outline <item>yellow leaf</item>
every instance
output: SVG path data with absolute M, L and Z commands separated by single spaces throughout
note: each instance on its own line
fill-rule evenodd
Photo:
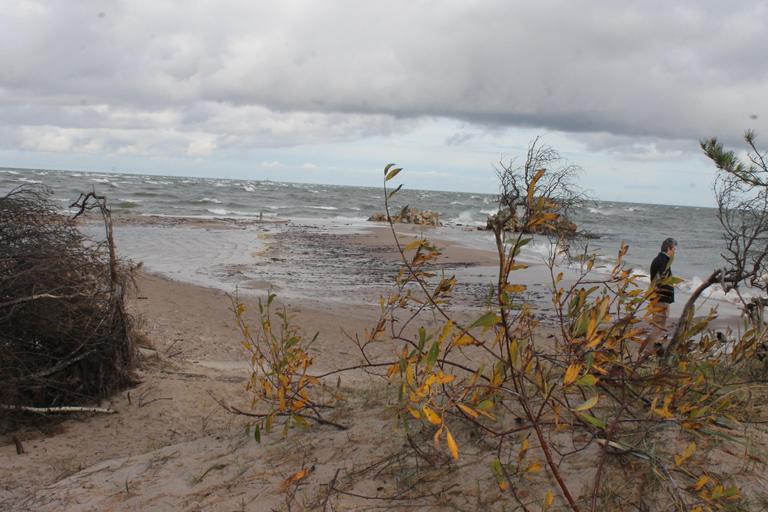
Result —
M 456 346 L 466 346 L 470 344 L 474 341 L 472 337 L 468 335 L 463 335 L 454 342 L 455 347 Z
M 554 497 L 552 492 L 550 490 L 548 493 L 547 491 L 545 502 L 545 507 L 548 508 L 553 503 Z
M 443 427 L 441 426 L 436 433 L 434 437 L 435 444 L 436 443 L 439 447 L 440 443 L 440 439 L 439 439 L 442 433 L 443 429 Z
M 600 332 L 595 336 L 591 335 L 587 337 L 592 340 L 584 347 L 586 348 L 591 348 L 599 344 L 603 339 L 606 333 L 604 332 Z
M 462 411 L 476 419 L 480 419 L 478 413 L 469 407 L 462 404 L 456 404 Z
M 536 184 L 543 174 L 545 173 L 546 169 L 539 169 L 536 174 L 531 181 L 528 186 L 528 192 L 527 201 L 529 204 L 532 200 L 536 189 L 535 188 Z
M 283 481 L 283 486 L 286 487 L 292 484 L 297 482 L 306 477 L 309 469 L 305 468 L 300 471 L 290 476 Z
M 404 250 L 404 252 L 407 252 L 426 242 L 423 240 L 418 240 L 414 242 L 413 242 L 407 246 Z
M 446 427 L 446 432 L 448 445 L 449 449 L 456 460 L 459 460 L 458 449 L 457 445 L 452 436 L 449 430 Z
M 438 375 L 437 380 L 437 385 L 451 382 L 455 379 L 455 375 L 452 375 L 444 376 L 443 371 L 441 370 Z
M 684 461 L 690 457 L 695 452 L 696 448 L 695 442 L 692 442 L 686 449 L 683 453 L 681 457 L 675 456 L 675 460 L 676 464 L 673 469 L 675 469 L 684 463 Z
M 575 411 L 582 411 L 587 410 L 595 406 L 597 402 L 599 397 L 596 395 L 586 401 L 574 410 Z
M 478 410 L 479 413 L 485 416 L 494 421 L 496 421 L 496 418 L 491 414 L 487 412 L 482 410 Z
M 514 339 L 510 344 L 510 346 L 509 350 L 513 365 L 516 366 L 518 361 L 519 353 L 519 347 L 518 340 Z
M 663 409 L 659 409 L 657 408 L 652 410 L 654 412 L 660 416 L 667 418 L 674 418 L 675 416 L 665 408 Z
M 708 480 L 708 476 L 702 476 L 698 481 L 695 486 L 695 490 L 697 491 L 701 489 L 706 483 Z
M 690 457 L 695 452 L 696 448 L 696 443 L 692 442 L 686 449 L 682 455 L 683 459 L 686 459 Z
M 518 455 L 518 463 L 523 461 L 529 446 L 529 441 L 527 437 L 522 443 L 520 451 Z
M 420 419 L 421 417 L 421 415 L 419 411 L 414 408 L 410 406 L 406 406 L 409 411 L 415 418 Z
M 567 388 L 571 383 L 575 382 L 580 372 L 581 368 L 581 364 L 577 363 L 572 363 L 566 372 L 564 380 L 564 384 Z
M 536 473 L 540 471 L 541 469 L 541 465 L 540 461 L 535 461 L 532 463 L 529 462 L 526 468 L 526 472 L 529 473 Z
M 438 342 L 441 343 L 448 335 L 452 329 L 453 327 L 453 322 L 449 320 L 444 327 L 438 339 Z
M 425 405 L 422 409 L 427 419 L 432 423 L 438 425 L 442 424 L 442 422 L 439 415 L 433 411 Z
M 509 293 L 517 293 L 525 291 L 528 288 L 524 285 L 508 285 L 503 289 Z

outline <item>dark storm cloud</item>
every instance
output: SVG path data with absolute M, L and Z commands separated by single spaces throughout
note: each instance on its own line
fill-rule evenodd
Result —
M 63 130 L 150 130 L 154 137 L 176 137 L 177 132 L 196 132 L 219 145 L 257 144 L 276 145 L 387 135 L 422 116 L 453 118 L 488 128 L 527 127 L 578 134 L 592 147 L 625 151 L 628 136 L 660 141 L 689 140 L 716 135 L 736 142 L 745 128 L 762 128 L 768 118 L 768 39 L 766 2 L 681 2 L 463 1 L 264 1 L 176 2 L 155 0 L 122 2 L 6 1 L 0 8 L 0 43 L 4 49 L 0 71 L 0 118 L 5 126 L 54 127 Z M 28 128 L 27 137 L 43 136 L 43 132 Z

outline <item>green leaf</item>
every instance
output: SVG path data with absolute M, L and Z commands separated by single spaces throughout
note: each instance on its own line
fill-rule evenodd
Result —
M 588 414 L 584 413 L 581 415 L 588 421 L 594 425 L 604 430 L 606 429 L 606 427 L 604 423 L 600 420 Z
M 597 382 L 597 378 L 590 374 L 587 374 L 583 376 L 575 383 L 578 386 L 594 386 Z
M 598 396 L 597 395 L 590 398 L 585 401 L 585 402 L 575 409 L 573 410 L 578 412 L 581 411 L 587 410 L 595 406 L 598 400 Z
M 394 195 L 400 191 L 403 186 L 403 184 L 400 184 L 397 188 L 388 195 L 387 199 L 391 199 Z
M 256 442 L 260 444 L 261 439 L 260 428 L 258 424 L 256 424 L 254 430 L 254 438 Z
M 296 425 L 301 427 L 308 428 L 310 427 L 309 423 L 307 422 L 305 418 L 297 414 L 293 413 L 292 416 L 293 420 L 294 420 Z
M 478 319 L 470 325 L 470 328 L 479 327 L 490 327 L 498 324 L 501 318 L 493 313 L 487 313 Z
M 389 163 L 384 169 L 384 174 L 386 175 L 389 170 L 392 167 L 396 165 L 393 163 Z
M 477 407 L 478 409 L 483 411 L 486 412 L 490 410 L 494 407 L 494 402 L 491 400 L 486 399 L 481 402 Z
M 491 464 L 491 468 L 494 473 L 498 475 L 502 475 L 502 468 L 500 460 L 496 457 Z
M 427 361 L 427 369 L 430 370 L 433 366 L 437 360 L 439 355 L 440 349 L 440 345 L 439 340 L 435 340 L 432 345 L 428 354 Z
M 388 181 L 395 177 L 401 170 L 402 172 L 402 168 L 396 168 L 388 173 L 386 176 L 385 181 Z

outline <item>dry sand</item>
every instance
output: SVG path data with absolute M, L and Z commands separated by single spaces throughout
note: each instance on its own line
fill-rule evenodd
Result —
M 230 310 L 231 300 L 223 291 L 172 281 L 156 275 L 142 274 L 138 282 L 138 295 L 131 305 L 154 349 L 142 349 L 141 384 L 99 404 L 119 411 L 116 415 L 80 414 L 65 421 L 53 432 L 31 426 L 18 433 L 27 452 L 19 456 L 9 438 L 0 439 L 0 510 L 202 510 L 211 511 L 300 509 L 299 504 L 315 510 L 408 510 L 419 506 L 435 508 L 434 496 L 398 503 L 404 485 L 415 484 L 417 466 L 438 483 L 447 473 L 447 456 L 426 442 L 428 456 L 444 462 L 430 467 L 408 447 L 384 408 L 389 389 L 363 374 L 344 376 L 345 400 L 329 416 L 349 429 L 343 431 L 328 425 L 314 425 L 310 431 L 296 430 L 283 437 L 275 432 L 258 444 L 243 433 L 247 418 L 226 413 L 216 401 L 249 411 L 250 398 L 244 387 L 249 375 L 247 356 Z M 389 293 L 399 267 L 389 231 L 378 227 L 359 234 L 329 234 L 318 230 L 282 227 L 278 230 L 264 227 L 267 242 L 259 246 L 259 263 L 251 266 L 246 277 L 238 282 L 250 314 L 256 311 L 257 296 L 266 297 L 266 289 L 276 289 L 280 303 L 300 310 L 295 321 L 308 332 L 321 332 L 316 344 L 320 350 L 312 373 L 319 374 L 356 363 L 361 358 L 356 346 L 346 338 L 371 328 L 379 315 L 378 297 Z M 473 306 L 455 313 L 468 316 L 482 301 L 496 264 L 493 254 L 450 244 L 443 257 L 446 273 L 470 282 L 457 289 L 457 301 Z M 469 477 L 457 482 L 446 479 L 442 491 L 455 504 L 471 509 L 492 508 L 498 494 L 487 467 L 467 468 Z M 547 270 L 539 266 L 525 278 L 534 299 L 546 304 Z M 281 486 L 286 479 L 304 468 L 310 473 L 296 492 L 296 502 L 289 506 Z M 419 237 L 424 229 L 403 227 L 403 235 Z M 234 228 L 228 224 L 221 226 L 208 224 L 191 229 Z M 328 498 L 329 483 L 338 491 Z M 228 267 L 237 275 L 237 265 Z

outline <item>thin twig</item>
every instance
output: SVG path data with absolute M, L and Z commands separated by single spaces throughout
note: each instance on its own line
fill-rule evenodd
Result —
M 335 473 L 331 481 L 329 482 L 326 496 L 323 505 L 323 512 L 325 512 L 327 507 L 328 502 L 331 494 L 335 489 L 334 486 L 341 468 L 338 468 Z

